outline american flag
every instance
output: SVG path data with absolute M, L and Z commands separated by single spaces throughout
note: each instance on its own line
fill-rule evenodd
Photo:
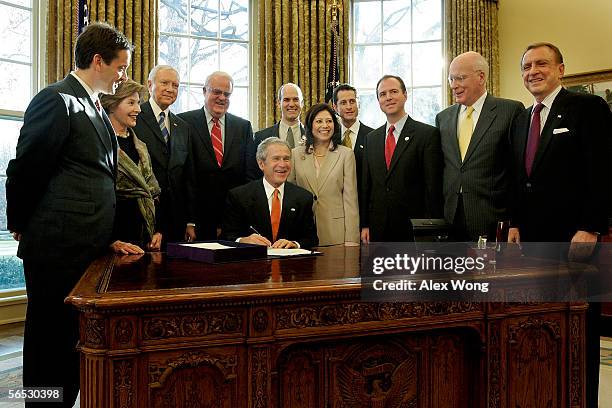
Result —
M 78 0 L 78 29 L 77 34 L 80 34 L 89 23 L 89 15 L 87 3 L 87 0 Z
M 330 54 L 330 58 L 328 70 L 327 88 L 325 98 L 325 102 L 329 103 L 333 96 L 333 91 L 335 87 L 339 85 L 339 77 L 338 54 L 338 43 L 339 37 L 338 26 L 338 22 L 336 18 L 334 18 L 332 24 L 332 36 Z

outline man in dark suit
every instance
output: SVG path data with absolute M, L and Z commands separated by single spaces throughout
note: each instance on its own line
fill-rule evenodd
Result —
M 369 134 L 365 141 L 360 207 L 361 231 L 361 240 L 366 243 L 372 241 L 405 242 L 414 240 L 411 218 L 438 218 L 442 216 L 442 168 L 443 162 L 439 131 L 435 127 L 413 120 L 406 112 L 404 106 L 407 100 L 407 92 L 403 80 L 398 76 L 385 75 L 377 83 L 377 96 L 381 110 L 386 114 L 387 123 Z
M 291 149 L 301 144 L 302 138 L 305 137 L 305 130 L 300 121 L 300 116 L 303 106 L 303 95 L 301 90 L 295 83 L 286 83 L 281 86 L 278 91 L 278 107 L 281 111 L 281 120 L 275 124 L 269 127 L 256 132 L 254 136 L 254 142 L 249 149 L 247 163 L 247 176 L 249 180 L 254 180 L 262 177 L 262 173 L 258 165 L 256 158 L 256 150 L 259 143 L 269 137 L 276 137 L 287 142 Z
M 612 120 L 610 111 L 605 101 L 598 96 L 570 92 L 562 87 L 561 82 L 564 72 L 563 58 L 558 48 L 550 43 L 538 43 L 528 46 L 522 57 L 521 68 L 524 85 L 534 97 L 534 104 L 522 112 L 512 127 L 512 144 L 516 178 L 516 202 L 513 210 L 512 227 L 509 233 L 509 241 L 569 242 L 576 244 L 595 246 L 600 234 L 607 234 L 608 227 L 609 171 L 607 165 L 612 155 L 609 148 L 612 135 Z M 587 407 L 597 407 L 599 368 L 599 325 L 600 304 L 590 303 L 586 321 Z
M 508 202 L 510 191 L 510 141 L 509 132 L 512 121 L 525 109 L 521 102 L 505 99 L 497 98 L 487 93 L 486 84 L 489 72 L 488 62 L 479 54 L 471 51 L 457 56 L 451 63 L 449 69 L 449 82 L 456 104 L 439 113 L 436 117 L 436 126 L 440 131 L 445 164 L 443 176 L 444 214 L 447 222 L 453 225 L 452 238 L 458 241 L 477 241 L 481 235 L 494 240 L 498 221 L 509 221 Z
M 356 163 L 356 174 L 358 190 L 361 188 L 361 181 L 363 153 L 366 135 L 374 130 L 358 120 L 359 106 L 356 89 L 350 85 L 346 84 L 341 84 L 334 89 L 332 99 L 334 109 L 340 118 L 342 144 L 347 147 L 351 148 L 354 152 Z
M 178 72 L 173 67 L 166 65 L 157 65 L 150 71 L 147 82 L 150 96 L 149 100 L 141 105 L 141 111 L 134 129 L 136 134 L 146 145 L 152 161 L 153 170 L 162 191 L 161 200 L 164 215 L 162 230 L 164 241 L 168 242 L 195 239 L 195 235 L 192 203 L 194 191 L 191 185 L 194 179 L 190 172 L 192 168 L 190 161 L 190 128 L 188 124 L 170 111 L 170 107 L 177 99 L 180 80 Z
M 263 173 L 263 178 L 233 189 L 228 194 L 227 206 L 224 218 L 222 237 L 226 239 L 278 248 L 293 248 L 297 247 L 308 248 L 316 246 L 318 242 L 312 209 L 313 197 L 307 190 L 286 181 L 291 171 L 291 151 L 287 142 L 271 136 L 258 145 L 256 155 L 258 164 Z
M 207 77 L 203 90 L 205 102 L 203 108 L 178 114 L 191 126 L 191 154 L 193 166 L 195 197 L 193 204 L 197 238 L 201 240 L 216 239 L 219 234 L 227 192 L 231 189 L 247 182 L 246 173 L 247 151 L 253 140 L 252 127 L 250 122 L 237 116 L 227 113 L 233 88 L 233 80 L 230 75 L 224 72 L 214 72 Z
M 132 47 L 126 37 L 114 28 L 104 23 L 95 23 L 88 26 L 77 39 L 75 50 L 76 69 L 63 80 L 49 86 L 35 96 L 26 110 L 14 159 L 8 164 L 6 189 L 8 226 L 19 243 L 18 255 L 23 261 L 28 300 L 23 353 L 23 386 L 28 387 L 63 387 L 63 403 L 53 406 L 72 407 L 79 389 L 79 356 L 75 348 L 78 338 L 78 324 L 75 311 L 63 301 L 80 278 L 89 263 L 109 248 L 114 219 L 115 197 L 114 184 L 117 160 L 117 141 L 108 117 L 99 107 L 98 94 L 113 94 L 117 86 L 127 78 L 126 71 L 129 65 Z M 121 252 L 136 252 L 129 244 Z M 25 403 L 33 407 L 39 404 Z

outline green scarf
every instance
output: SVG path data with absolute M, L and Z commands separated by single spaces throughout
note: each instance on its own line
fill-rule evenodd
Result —
M 118 148 L 118 171 L 116 183 L 116 192 L 117 198 L 126 199 L 136 199 L 141 213 L 145 222 L 145 226 L 150 240 L 155 232 L 155 206 L 154 199 L 159 196 L 161 190 L 153 172 L 149 154 L 146 145 L 140 141 L 132 129 L 128 129 L 136 148 L 139 158 L 139 163 L 137 166 L 128 155 L 122 150 Z

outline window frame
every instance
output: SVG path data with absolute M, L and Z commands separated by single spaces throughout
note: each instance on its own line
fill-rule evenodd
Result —
M 46 33 L 48 28 L 46 18 L 48 5 L 46 1 L 42 0 L 31 0 L 31 7 L 27 7 L 11 3 L 10 1 L 0 0 L 0 4 L 26 10 L 31 11 L 31 63 L 26 65 L 31 65 L 31 98 L 46 85 L 45 80 L 46 64 L 45 60 L 46 50 Z M 27 301 L 27 297 L 25 287 L 5 289 L 0 289 L 0 324 L 15 322 L 24 320 Z M 23 121 L 25 111 L 18 111 L 0 108 L 0 118 L 6 120 Z M 3 230 L 0 233 L 5 238 L 11 239 L 9 231 Z M 2 173 L 0 177 L 6 179 L 6 174 Z M 15 241 L 15 250 L 18 245 Z
M 234 89 L 247 89 L 247 112 L 249 117 L 244 119 L 249 119 L 254 126 L 256 117 L 256 108 L 257 70 L 256 63 L 257 53 L 254 49 L 254 41 L 257 31 L 257 0 L 249 0 L 248 5 L 249 9 L 248 14 L 249 34 L 247 40 L 241 40 L 222 38 L 220 34 L 220 30 L 217 31 L 217 37 L 209 37 L 191 34 L 192 33 L 180 33 L 166 32 L 161 30 L 161 22 L 158 30 L 160 39 L 162 36 L 198 40 L 215 41 L 219 50 L 222 43 L 229 43 L 246 44 L 248 52 L 248 66 L 247 71 L 249 76 L 247 85 L 235 85 Z M 187 79 L 181 76 L 180 85 L 180 92 L 189 92 L 189 87 L 197 87 L 202 88 L 205 83 L 195 82 L 191 82 L 190 74 L 191 72 L 191 60 L 189 60 L 187 66 Z M 187 19 L 189 20 L 191 13 L 191 6 L 192 0 L 186 0 L 188 14 Z M 201 108 L 201 106 L 189 106 L 188 110 Z M 217 69 L 221 69 L 221 61 L 219 58 Z M 216 2 L 220 13 L 220 0 Z M 159 46 L 162 42 L 158 42 L 158 54 L 159 52 Z M 159 7 L 161 7 L 161 1 L 158 1 Z M 190 32 L 192 27 L 189 27 Z
M 410 57 L 411 63 L 410 78 L 403 78 L 405 82 L 412 85 L 407 86 L 408 100 L 406 104 L 406 112 L 412 116 L 412 109 L 413 103 L 412 94 L 414 89 L 430 89 L 440 86 L 440 110 L 445 109 L 448 105 L 446 94 L 447 90 L 446 85 L 446 79 L 447 67 L 445 62 L 446 58 L 446 43 L 445 4 L 445 0 L 438 0 L 440 3 L 440 38 L 435 40 L 420 40 L 414 41 L 411 36 L 411 41 L 393 41 L 385 42 L 382 37 L 382 26 L 381 29 L 381 41 L 376 42 L 360 43 L 354 41 L 356 36 L 355 11 L 355 3 L 380 3 L 381 23 L 384 21 L 384 2 L 390 0 L 351 0 L 350 8 L 349 53 L 348 57 L 349 61 L 349 83 L 353 85 L 357 90 L 357 95 L 368 94 L 372 93 L 378 101 L 375 82 L 371 87 L 366 87 L 358 86 L 355 82 L 356 70 L 354 65 L 358 62 L 355 56 L 355 48 L 361 46 L 370 46 L 379 48 L 380 61 L 379 62 L 382 66 L 384 46 L 403 45 L 426 44 L 431 43 L 440 43 L 442 66 L 439 85 L 422 85 L 414 86 L 414 56 L 412 51 Z M 411 4 L 410 18 L 411 22 L 411 30 L 413 26 L 413 0 L 410 0 Z M 376 123 L 365 123 L 369 126 L 376 126 Z M 384 115 L 381 111 L 382 118 Z

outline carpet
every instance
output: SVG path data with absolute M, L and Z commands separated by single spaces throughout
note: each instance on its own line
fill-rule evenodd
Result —
M 8 390 L 2 391 L 1 390 L 6 388 L 13 389 L 18 388 L 22 386 L 22 367 L 18 366 L 1 372 L 0 373 L 0 398 L 8 396 Z

